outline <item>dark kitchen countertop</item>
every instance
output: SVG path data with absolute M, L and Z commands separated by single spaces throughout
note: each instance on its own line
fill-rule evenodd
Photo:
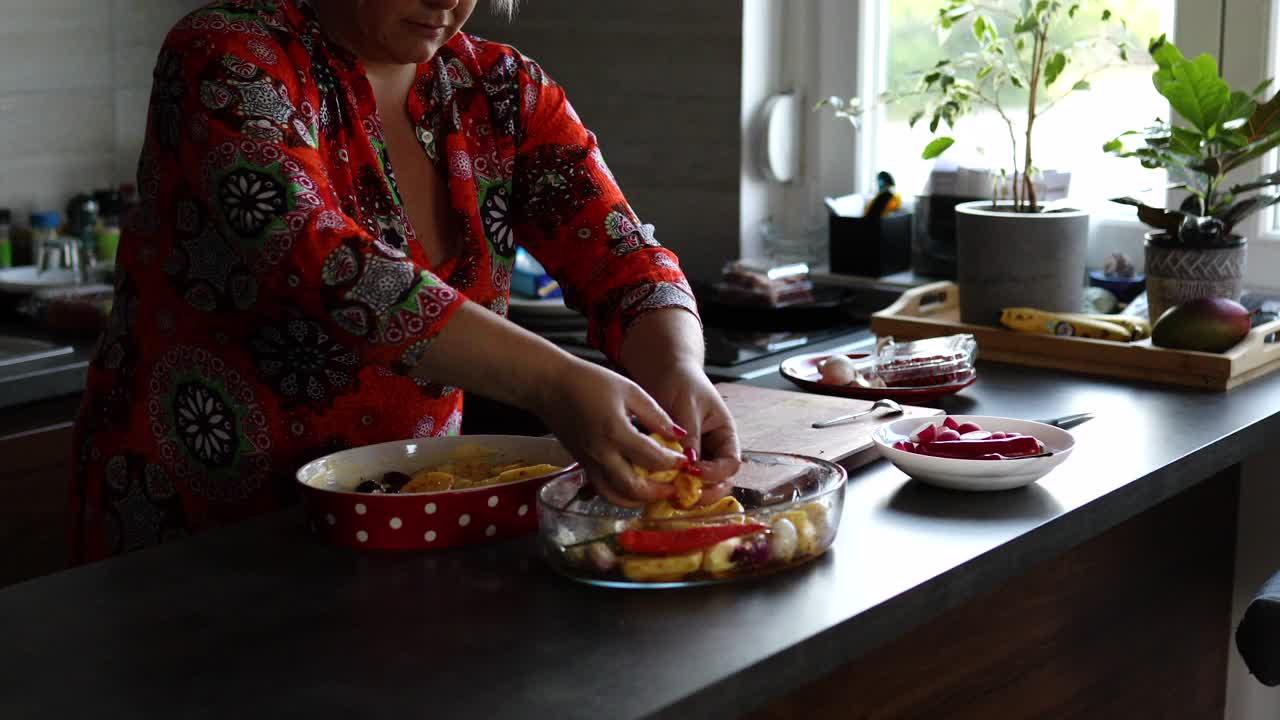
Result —
M 0 321 L 0 336 L 41 341 L 58 348 L 71 347 L 71 352 L 30 361 L 0 364 L 0 411 L 19 406 L 65 396 L 78 395 L 84 390 L 89 359 L 95 343 L 91 338 L 61 338 L 33 329 L 27 325 L 11 321 Z
M 366 554 L 324 546 L 307 535 L 300 512 L 280 513 L 181 542 L 0 590 L 0 679 L 0 717 L 59 718 L 83 715 L 221 718 L 239 715 L 302 717 L 422 717 L 517 718 L 735 717 L 850 660 L 1261 450 L 1280 429 L 1280 374 L 1219 394 L 1143 386 L 982 362 L 979 383 L 944 403 L 948 411 L 1039 418 L 1093 410 L 1098 418 L 1076 428 L 1077 449 L 1064 465 L 1030 489 L 988 495 L 952 493 L 919 486 L 882 461 L 859 470 L 850 478 L 841 529 L 831 553 L 807 567 L 753 583 L 677 591 L 619 591 L 584 587 L 551 574 L 529 539 L 440 553 Z M 754 382 L 785 388 L 775 373 Z

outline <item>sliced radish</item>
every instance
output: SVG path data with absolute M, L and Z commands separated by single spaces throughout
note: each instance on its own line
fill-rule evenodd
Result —
M 918 443 L 925 443 L 934 441 L 938 432 L 937 428 L 934 424 L 930 423 L 919 428 L 909 436 L 911 441 Z
M 952 417 L 948 416 L 943 419 L 943 424 L 946 428 L 954 430 L 958 430 L 960 426 L 959 422 Z
M 989 439 L 1005 439 L 1012 436 L 1010 434 L 1003 432 L 998 431 L 990 433 Z
M 977 430 L 975 431 L 966 431 L 959 435 L 961 440 L 979 440 L 998 439 L 995 433 L 981 430 Z M 962 425 L 962 429 L 966 426 Z
M 938 437 L 934 438 L 935 441 L 940 441 L 947 440 L 945 441 L 959 440 L 961 434 L 950 428 L 945 429 L 947 430 L 938 430 Z
M 967 422 L 959 425 L 955 430 L 962 435 L 968 433 L 982 431 L 981 427 L 975 423 Z
M 916 450 L 914 444 L 906 441 L 898 441 L 893 444 L 894 448 L 902 451 L 914 453 Z

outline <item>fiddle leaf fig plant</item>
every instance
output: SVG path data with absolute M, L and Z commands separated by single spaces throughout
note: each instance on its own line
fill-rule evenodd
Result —
M 1220 247 L 1239 243 L 1233 229 L 1245 218 L 1280 201 L 1280 193 L 1258 192 L 1280 184 L 1280 173 L 1270 173 L 1244 183 L 1229 183 L 1228 174 L 1280 145 L 1280 92 L 1263 102 L 1258 102 L 1272 81 L 1264 81 L 1250 91 L 1232 90 L 1220 76 L 1214 58 L 1206 53 L 1188 60 L 1164 35 L 1150 42 L 1149 51 L 1157 65 L 1152 83 L 1184 123 L 1177 125 L 1161 120 L 1142 130 L 1127 132 L 1105 144 L 1104 150 L 1120 157 L 1136 157 L 1144 167 L 1167 170 L 1172 188 L 1189 193 L 1179 208 L 1169 210 L 1152 207 L 1132 197 L 1114 198 L 1115 202 L 1136 206 L 1139 219 L 1176 242 L 1191 247 Z M 1123 137 L 1140 136 L 1142 145 L 1127 150 Z
M 954 130 L 957 120 L 981 106 L 993 110 L 1007 127 L 1013 180 L 1010 201 L 1015 212 L 1041 212 L 1033 179 L 1037 171 L 1032 148 L 1036 121 L 1068 94 L 1090 89 L 1089 77 L 1115 63 L 1098 57 L 1109 54 L 1122 63 L 1128 60 L 1129 43 L 1124 38 L 1126 23 L 1107 9 L 1090 13 L 1087 0 L 993 0 L 984 3 L 967 0 L 944 0 L 933 21 L 942 41 L 966 23 L 977 49 L 937 61 L 934 66 L 912 74 L 919 77 L 914 91 L 881 96 L 884 101 L 894 102 L 921 97 L 927 104 L 910 117 L 911 127 L 927 117 L 931 133 L 936 135 L 924 148 L 923 159 L 935 159 L 957 142 L 950 134 L 937 135 L 942 126 Z M 1099 18 L 1105 27 L 1119 26 L 1118 40 L 1086 32 L 1087 38 L 1072 42 L 1068 31 L 1073 24 L 1083 25 L 1084 18 Z M 857 126 L 858 104 L 834 96 L 819 103 L 817 107 L 828 106 Z M 1078 65 L 1084 69 L 1069 86 L 1064 76 Z

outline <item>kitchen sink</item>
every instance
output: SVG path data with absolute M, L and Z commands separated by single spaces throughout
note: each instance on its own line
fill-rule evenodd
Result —
M 10 370 L 19 368 L 25 364 L 72 354 L 74 350 L 70 345 L 60 345 L 42 340 L 13 336 L 0 335 L 0 369 Z

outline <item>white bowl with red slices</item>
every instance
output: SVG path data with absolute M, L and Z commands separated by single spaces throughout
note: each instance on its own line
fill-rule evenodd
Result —
M 915 418 L 901 420 L 882 426 L 872 436 L 882 455 L 903 472 L 914 479 L 936 486 L 959 490 L 982 491 L 1004 490 L 1026 486 L 1044 477 L 1066 459 L 1075 445 L 1071 432 L 1046 424 L 1032 421 L 988 416 L 956 415 L 926 420 Z

